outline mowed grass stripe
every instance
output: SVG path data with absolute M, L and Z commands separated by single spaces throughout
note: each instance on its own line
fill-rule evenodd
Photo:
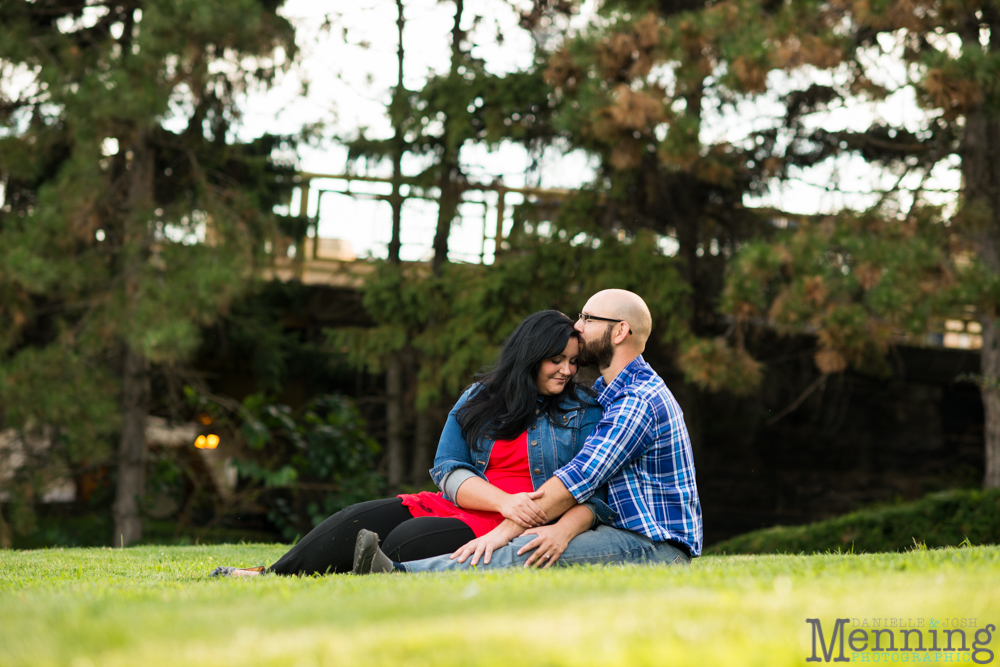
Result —
M 395 665 L 603 665 L 610 664 L 803 665 L 811 650 L 808 618 L 821 618 L 829 628 L 836 617 L 960 617 L 1000 623 L 1000 603 L 993 584 L 1000 574 L 1000 547 L 984 547 L 867 555 L 707 557 L 688 568 L 618 567 L 405 576 L 290 578 L 267 577 L 251 580 L 214 580 L 205 575 L 218 564 L 250 565 L 272 561 L 287 548 L 278 544 L 208 547 L 56 550 L 0 553 L 0 665 Z

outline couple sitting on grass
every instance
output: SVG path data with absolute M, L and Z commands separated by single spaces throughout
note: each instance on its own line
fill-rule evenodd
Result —
M 431 473 L 441 493 L 424 492 L 355 504 L 326 519 L 269 568 L 218 568 L 212 576 L 254 576 L 266 572 L 287 575 L 300 574 L 444 571 L 474 566 L 494 568 L 630 562 L 687 564 L 702 551 L 702 520 L 690 440 L 680 408 L 665 383 L 641 357 L 651 330 L 651 314 L 641 297 L 623 290 L 603 290 L 589 299 L 575 323 L 559 311 L 536 312 L 521 323 L 502 346 L 496 365 L 464 393 L 447 417 Z M 601 376 L 590 391 L 572 381 L 579 364 L 598 366 Z

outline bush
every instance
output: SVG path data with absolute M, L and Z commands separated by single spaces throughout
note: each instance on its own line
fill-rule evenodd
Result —
M 970 544 L 976 545 L 1000 543 L 1000 489 L 986 490 L 954 490 L 932 494 L 911 503 L 866 509 L 829 520 L 800 526 L 778 526 L 741 535 L 711 546 L 705 553 L 718 554 L 817 553 L 841 551 L 866 552 L 870 553 L 901 551 L 918 547 L 934 548 Z
M 258 488 L 257 502 L 266 509 L 268 518 L 288 540 L 306 533 L 332 514 L 350 505 L 382 496 L 386 486 L 385 477 L 375 470 L 379 445 L 366 434 L 364 422 L 348 398 L 334 394 L 317 396 L 299 410 L 293 411 L 288 406 L 270 403 L 262 394 L 254 394 L 244 400 L 240 432 L 248 447 L 235 462 L 242 483 Z

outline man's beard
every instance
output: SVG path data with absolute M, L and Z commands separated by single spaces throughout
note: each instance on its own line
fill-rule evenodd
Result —
M 584 366 L 595 365 L 602 370 L 610 367 L 614 353 L 614 348 L 612 344 L 612 333 L 613 326 L 609 324 L 606 329 L 604 335 L 597 341 L 593 343 L 587 343 L 581 339 L 580 343 L 582 347 L 577 357 L 577 361 L 579 365 Z

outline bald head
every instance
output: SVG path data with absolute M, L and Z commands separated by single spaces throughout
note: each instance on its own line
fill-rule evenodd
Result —
M 630 342 L 643 350 L 651 332 L 652 323 L 650 311 L 641 297 L 629 291 L 618 289 L 607 289 L 594 294 L 587 302 L 584 308 L 585 312 L 603 317 L 619 319 L 626 321 L 632 333 Z

